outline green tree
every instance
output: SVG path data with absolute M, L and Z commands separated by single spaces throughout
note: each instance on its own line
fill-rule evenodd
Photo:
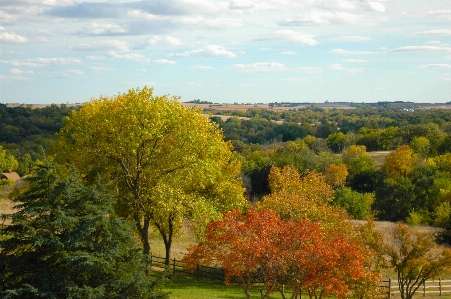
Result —
M 74 170 L 64 179 L 59 176 L 56 165 L 47 164 L 38 166 L 35 173 L 27 179 L 29 186 L 24 192 L 18 193 L 13 199 L 16 204 L 17 212 L 3 216 L 11 221 L 11 225 L 3 230 L 8 237 L 0 242 L 0 298 L 161 298 L 166 297 L 161 293 L 159 283 L 161 279 L 154 280 L 145 275 L 148 268 L 147 256 L 142 254 L 134 239 L 130 225 L 115 215 L 113 208 L 113 196 L 99 182 L 88 187 L 82 184 L 79 176 Z
M 410 144 L 409 144 L 411 148 L 415 153 L 420 155 L 422 157 L 427 157 L 429 154 L 431 147 L 431 145 L 430 140 L 425 137 L 422 136 L 418 137 L 414 137 Z
M 342 151 L 345 145 L 346 140 L 347 136 L 344 133 L 340 132 L 336 132 L 329 135 L 326 139 L 327 144 L 330 149 L 335 153 L 338 153 Z
M 410 179 L 401 176 L 395 179 L 388 178 L 384 180 L 382 185 L 376 189 L 376 198 L 372 208 L 376 211 L 377 215 L 381 220 L 396 221 L 400 221 L 405 220 L 411 210 L 419 210 L 423 207 L 418 206 L 416 197 L 415 186 Z
M 22 155 L 19 158 L 18 167 L 18 171 L 19 175 L 23 176 L 29 174 L 33 163 L 33 161 L 30 154 L 27 153 Z
M 354 191 L 348 187 L 342 187 L 335 190 L 333 203 L 338 206 L 342 207 L 351 216 L 355 219 L 363 220 L 370 216 L 371 216 L 371 206 L 374 201 L 374 193 L 361 193 Z
M 220 130 L 197 110 L 187 108 L 180 103 L 177 97 L 161 96 L 153 96 L 153 89 L 145 88 L 128 91 L 111 98 L 102 97 L 86 104 L 78 111 L 73 111 L 65 120 L 65 125 L 58 134 L 58 141 L 54 149 L 57 161 L 72 163 L 88 177 L 101 175 L 104 181 L 114 185 L 119 194 L 117 208 L 122 216 L 133 219 L 140 236 L 145 254 L 150 254 L 149 230 L 151 223 L 156 226 L 162 237 L 169 255 L 173 236 L 183 217 L 195 218 L 200 223 L 212 218 L 221 216 L 219 211 L 244 204 L 243 189 L 239 178 L 240 164 L 234 157 L 229 143 L 224 142 Z M 166 256 L 167 263 L 170 256 Z
M 347 149 L 342 152 L 342 158 L 343 162 L 347 165 L 350 176 L 357 174 L 356 173 L 368 171 L 374 171 L 375 169 L 374 161 L 368 154 L 365 146 L 359 145 L 352 145 Z
M 6 153 L 6 149 L 5 151 L 1 145 L 0 148 L 0 172 L 7 171 L 13 171 L 17 169 L 19 165 L 19 164 L 15 158 L 13 156 Z

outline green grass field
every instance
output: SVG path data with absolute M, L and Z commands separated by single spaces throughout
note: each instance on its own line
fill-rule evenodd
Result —
M 240 299 L 245 298 L 244 290 L 241 285 L 237 284 L 225 285 L 223 282 L 203 279 L 198 279 L 177 275 L 171 277 L 170 281 L 165 282 L 164 292 L 169 292 L 169 299 Z M 258 288 L 251 289 L 251 298 L 261 298 Z M 278 292 L 274 292 L 270 297 L 276 299 L 282 298 Z

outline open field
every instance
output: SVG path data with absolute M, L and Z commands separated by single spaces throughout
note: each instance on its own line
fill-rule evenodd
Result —
M 203 109 L 226 110 L 239 111 L 245 111 L 249 109 L 268 109 L 276 111 L 281 111 L 293 109 L 303 108 L 315 106 L 313 107 L 319 107 L 325 109 L 334 109 L 332 108 L 341 109 L 356 109 L 348 104 L 321 103 L 303 103 L 293 107 L 289 106 L 275 107 L 270 107 L 269 104 L 209 104 L 187 103 L 181 103 L 188 107 L 198 108 Z
M 378 169 L 382 166 L 385 160 L 386 156 L 390 154 L 393 151 L 375 151 L 373 152 L 368 152 L 368 154 L 375 162 L 375 167 Z
M 193 107 L 203 109 L 225 110 L 240 111 L 245 111 L 249 109 L 270 109 L 276 111 L 281 111 L 293 109 L 312 107 L 327 109 L 354 109 L 357 108 L 350 105 L 354 103 L 300 103 L 296 106 L 269 107 L 269 103 L 263 103 L 253 104 L 249 103 L 245 104 L 229 103 L 222 103 L 206 104 L 182 102 L 182 104 L 188 107 Z M 442 103 L 388 103 L 393 106 L 405 106 L 407 105 L 412 106 L 418 109 L 451 109 L 451 105 Z M 42 108 L 52 105 L 50 104 L 30 104 L 10 103 L 12 104 L 5 103 L 9 107 L 30 107 L 34 109 Z M 83 103 L 67 103 L 66 106 L 70 107 L 83 105 Z M 65 103 L 60 103 L 59 105 Z

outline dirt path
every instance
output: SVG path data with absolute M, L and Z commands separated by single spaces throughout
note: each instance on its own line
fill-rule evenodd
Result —
M 5 214 L 9 214 L 13 212 L 13 203 L 8 199 L 3 198 L 3 199 L 0 200 L 0 215 Z M 9 221 L 4 221 L 0 219 L 0 224 L 2 223 L 7 225 L 8 223 L 9 225 Z

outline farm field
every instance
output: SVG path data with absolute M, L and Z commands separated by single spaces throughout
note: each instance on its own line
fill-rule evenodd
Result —
M 312 107 L 316 107 L 324 109 L 356 109 L 350 104 L 354 103 L 299 103 L 299 105 L 292 107 L 288 106 L 274 107 L 269 107 L 269 103 L 250 104 L 252 103 L 244 104 L 228 103 L 216 104 L 205 104 L 186 102 L 181 103 L 187 107 L 193 107 L 203 109 L 228 110 L 237 111 L 244 111 L 250 109 L 270 109 L 276 111 L 283 111 L 293 109 Z M 451 105 L 440 103 L 435 104 L 433 103 L 401 103 L 405 105 L 410 104 L 416 108 L 425 109 L 451 109 Z M 34 109 L 47 107 L 53 104 L 28 104 L 13 103 L 9 104 L 5 104 L 9 107 L 19 107 L 21 106 L 30 107 Z M 82 103 L 67 103 L 66 106 L 71 107 L 84 105 Z M 62 102 L 56 105 L 64 104 Z

